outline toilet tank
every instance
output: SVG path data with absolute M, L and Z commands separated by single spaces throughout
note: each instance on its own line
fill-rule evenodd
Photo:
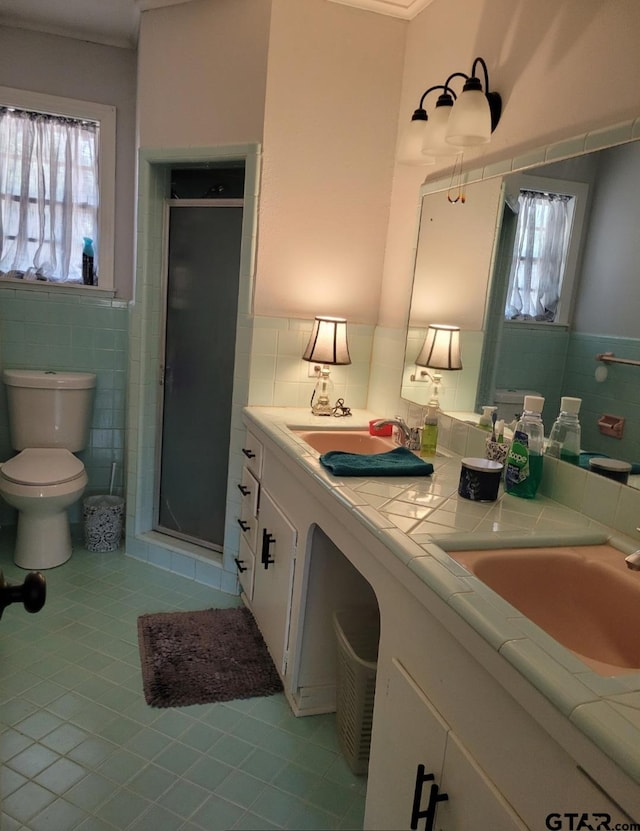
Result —
M 540 393 L 532 390 L 518 389 L 495 389 L 494 403 L 497 408 L 497 418 L 506 422 L 507 424 L 513 421 L 523 411 L 524 399 L 525 395 L 531 395 L 540 396 Z
M 66 448 L 73 453 L 83 449 L 87 446 L 92 413 L 96 378 L 95 373 L 7 369 L 2 372 L 7 392 L 9 416 L 9 425 L 12 447 L 18 451 L 27 448 L 50 447 Z

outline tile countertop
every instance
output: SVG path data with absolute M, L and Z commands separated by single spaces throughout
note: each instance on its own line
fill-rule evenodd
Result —
M 352 510 L 353 514 L 385 542 L 391 552 L 457 612 L 629 776 L 640 784 L 640 673 L 608 677 L 594 673 L 578 657 L 555 641 L 449 556 L 446 551 L 474 548 L 585 544 L 596 544 L 614 538 L 617 545 L 630 551 L 638 547 L 637 542 L 545 496 L 538 495 L 535 500 L 525 500 L 501 493 L 496 503 L 474 503 L 457 496 L 460 467 L 460 455 L 436 456 L 432 477 L 334 477 L 318 461 L 319 454 L 300 439 L 290 428 L 368 429 L 368 422 L 377 414 L 357 409 L 350 418 L 319 419 L 301 408 L 248 407 L 244 411 L 247 425 L 253 423 Z

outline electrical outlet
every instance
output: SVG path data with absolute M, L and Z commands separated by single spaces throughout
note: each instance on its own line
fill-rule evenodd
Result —
M 308 365 L 308 378 L 316 378 L 319 376 L 321 369 L 321 365 L 317 364 L 313 364 L 312 362 L 308 362 L 307 367 Z

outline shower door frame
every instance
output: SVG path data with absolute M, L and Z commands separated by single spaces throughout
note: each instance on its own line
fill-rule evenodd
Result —
M 181 540 L 215 552 L 222 553 L 224 546 L 167 527 L 160 524 L 160 503 L 162 479 L 161 475 L 162 465 L 164 413 L 164 393 L 166 365 L 169 271 L 169 245 L 170 217 L 172 208 L 240 208 L 244 211 L 244 198 L 183 199 L 166 198 L 164 202 L 163 219 L 163 246 L 161 292 L 160 338 L 158 376 L 159 394 L 157 398 L 155 465 L 153 514 L 154 520 L 154 530 L 166 536 Z

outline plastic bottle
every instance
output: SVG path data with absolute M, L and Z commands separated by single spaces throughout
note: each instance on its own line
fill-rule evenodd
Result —
M 541 418 L 541 414 L 544 404 L 544 398 L 537 396 L 524 396 L 524 410 L 516 424 L 512 443 L 508 453 L 505 480 L 505 488 L 507 493 L 524 498 L 534 498 L 541 480 L 544 448 L 544 428 Z
M 581 404 L 581 398 L 561 397 L 560 412 L 551 430 L 546 450 L 546 454 L 578 466 L 580 464 L 581 428 L 578 416 Z
M 483 406 L 482 408 L 483 412 L 479 419 L 478 426 L 480 428 L 491 432 L 493 425 L 492 419 L 492 415 L 498 408 L 494 406 Z
M 437 415 L 438 411 L 435 406 L 428 406 L 423 428 L 422 431 L 420 453 L 420 457 L 431 457 L 436 456 L 438 429 L 438 419 Z
M 92 239 L 87 237 L 83 237 L 82 262 L 82 273 L 83 283 L 86 285 L 94 285 L 94 252 Z

